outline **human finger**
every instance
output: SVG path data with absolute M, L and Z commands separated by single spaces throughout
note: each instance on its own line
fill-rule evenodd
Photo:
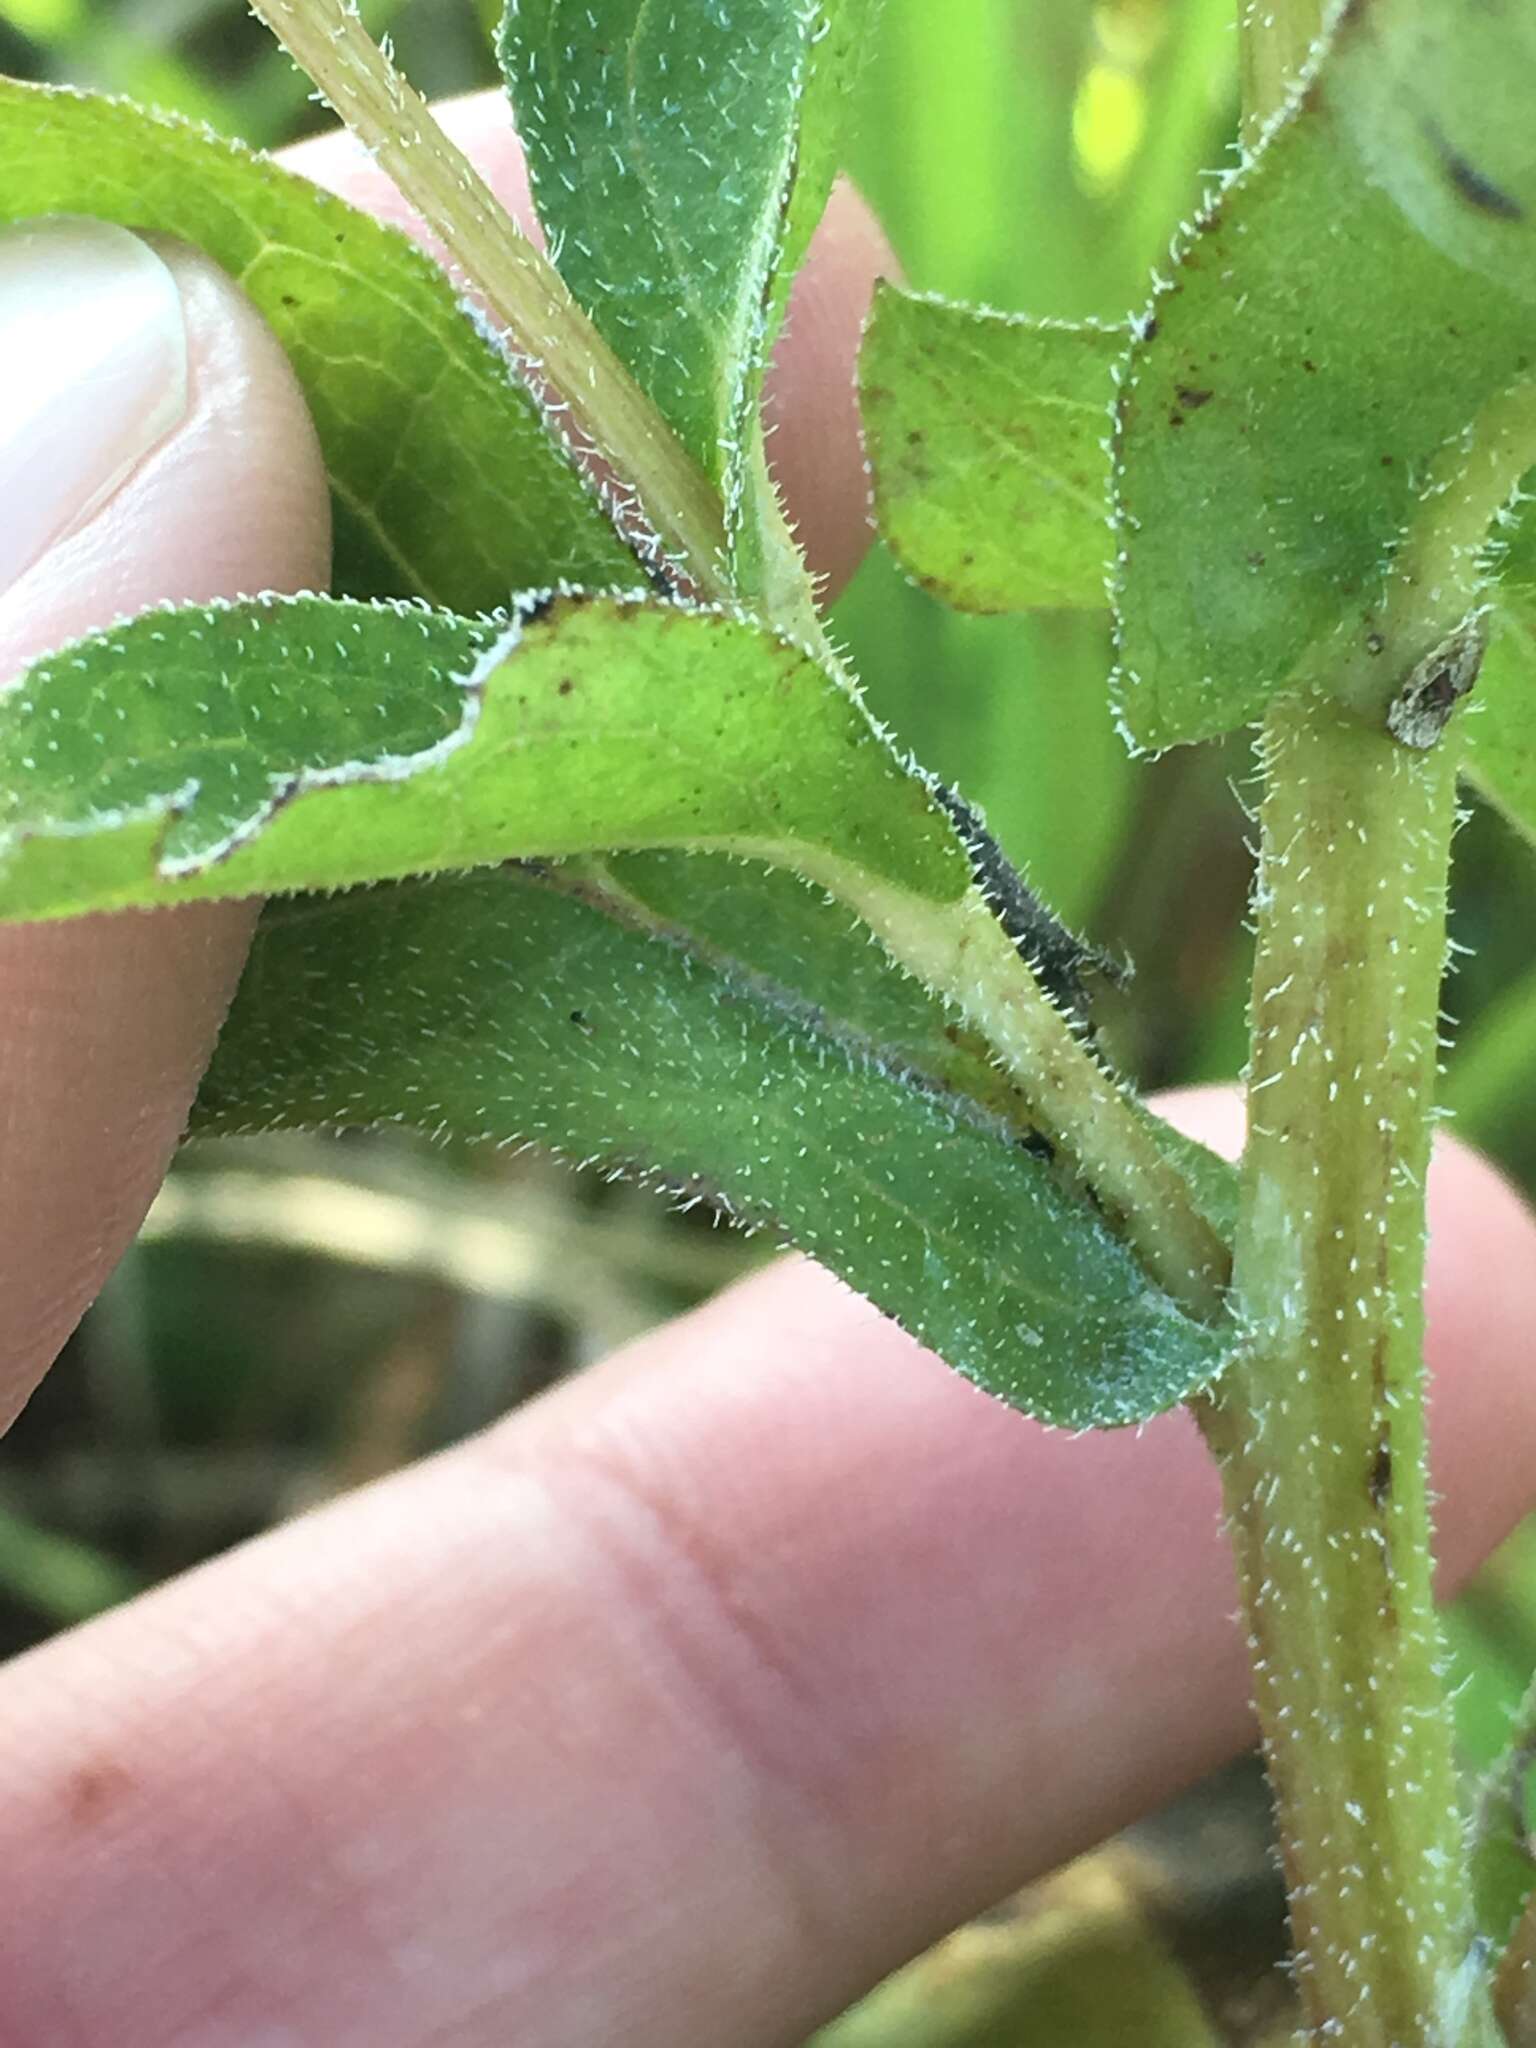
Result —
M 237 287 L 206 258 L 185 247 L 82 218 L 23 223 L 0 233 L 0 375 L 16 402 L 0 452 L 0 681 L 15 676 L 38 654 L 160 601 L 189 601 L 325 583 L 329 568 L 329 504 L 322 462 L 302 399 L 281 350 Z M 253 906 L 214 905 L 0 930 L 0 1430 L 7 1426 L 137 1228 L 167 1163 L 244 958 Z
M 789 1260 L 564 1388 L 485 1437 L 285 1529 L 11 1666 L 0 1689 L 1 2038 L 137 2048 L 292 2040 L 361 2048 L 585 2047 L 727 2040 L 742 2048 L 785 2048 L 945 1928 L 1168 1796 L 1251 1739 L 1246 1665 L 1211 1465 L 1186 1418 L 1077 1440 L 1044 1431 L 980 1396 L 816 1268 Z M 1436 1468 L 1450 1578 L 1462 1576 L 1529 1503 L 1536 1460 L 1536 1226 L 1488 1168 L 1447 1146 L 1433 1178 L 1432 1363 Z M 1229 1112 L 1205 1097 L 1183 1116 L 1208 1136 Z M 1498 1292 L 1462 1284 L 1493 1267 L 1506 1277 Z

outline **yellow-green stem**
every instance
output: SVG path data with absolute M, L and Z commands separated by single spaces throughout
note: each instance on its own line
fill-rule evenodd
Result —
M 1480 2048 L 1497 2039 L 1473 1942 L 1470 1891 L 1433 1601 L 1422 1404 L 1424 1192 L 1433 1117 L 1449 852 L 1455 812 L 1455 760 L 1450 748 L 1415 753 L 1321 698 L 1291 698 L 1268 719 L 1247 1149 L 1233 1280 L 1244 1351 L 1200 1419 L 1219 1460 L 1254 1652 L 1256 1694 L 1289 1879 L 1299 1989 L 1313 2040 L 1353 2048 Z
M 1474 1929 L 1470 1879 L 1434 1609 L 1422 1383 L 1425 1186 L 1433 1125 L 1450 848 L 1455 819 L 1455 749 L 1437 744 L 1415 752 L 1387 732 L 1383 713 L 1403 675 L 1404 648 L 1378 646 L 1386 686 L 1364 722 L 1338 672 L 1275 704 L 1266 722 L 1247 1145 L 1234 1268 L 1234 1305 L 1245 1337 L 1237 1363 L 1198 1417 L 1219 1462 L 1254 1657 L 1256 1701 L 1277 1808 L 1307 2040 L 1343 2048 L 1494 2048 L 1500 2039 Z M 1337 5 L 1324 0 L 1257 0 L 1242 7 L 1248 133 L 1263 129 Z M 1414 627 L 1437 639 L 1460 624 L 1465 593 L 1414 577 Z M 1416 540 L 1424 561 L 1464 562 L 1466 536 L 1455 513 L 1443 535 L 1432 507 Z
M 573 298 L 555 266 L 522 234 L 422 99 L 377 46 L 349 0 L 251 0 L 255 11 L 451 252 L 454 265 L 565 405 L 578 429 L 635 495 L 650 527 L 705 598 L 733 596 L 725 560 L 726 538 L 720 497 Z
M 1331 690 L 1362 717 L 1385 724 L 1405 678 L 1443 646 L 1448 631 L 1455 632 L 1476 611 L 1488 581 L 1483 555 L 1490 533 L 1536 459 L 1536 380 L 1526 379 L 1497 394 L 1465 431 L 1440 452 L 1423 483 L 1416 513 L 1395 556 L 1380 605 L 1362 620 L 1350 620 L 1324 653 L 1318 672 Z M 1476 642 L 1462 680 L 1469 688 L 1481 658 Z

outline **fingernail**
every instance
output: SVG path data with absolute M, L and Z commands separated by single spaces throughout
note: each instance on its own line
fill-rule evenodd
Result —
M 0 591 L 9 587 L 58 540 L 92 516 L 184 416 L 188 402 L 187 337 L 180 294 L 168 267 L 146 241 L 124 228 L 80 217 L 58 215 L 0 229 Z

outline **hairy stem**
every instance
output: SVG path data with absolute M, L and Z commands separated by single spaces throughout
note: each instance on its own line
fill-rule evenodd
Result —
M 1432 719 L 1394 738 L 1386 715 L 1424 654 L 1463 623 L 1467 597 L 1460 580 L 1495 508 L 1481 484 L 1488 467 L 1474 438 L 1430 498 L 1388 595 L 1392 633 L 1373 632 L 1372 703 L 1362 705 L 1345 647 L 1316 687 L 1278 700 L 1267 720 L 1247 1144 L 1234 1270 L 1234 1302 L 1245 1340 L 1237 1364 L 1198 1417 L 1220 1465 L 1254 1659 L 1255 1695 L 1278 1814 L 1307 2040 L 1350 2048 L 1492 2048 L 1500 2040 L 1479 1945 L 1434 1606 L 1422 1380 L 1425 1187 L 1433 1126 L 1450 848 L 1455 821 L 1455 756 Z M 1263 129 L 1335 8 L 1321 0 L 1257 0 L 1242 11 L 1249 133 Z
M 646 523 L 707 599 L 732 595 L 725 565 L 724 515 L 719 496 L 576 302 L 553 264 L 521 233 L 463 153 L 445 135 L 426 103 L 377 46 L 349 0 L 253 0 L 253 8 L 450 252 L 452 262 L 568 412 L 577 429 L 635 495 Z
M 1321 700 L 1290 699 L 1268 721 L 1248 1138 L 1234 1280 L 1245 1350 L 1201 1419 L 1220 1463 L 1254 1651 L 1257 1701 L 1282 1830 L 1300 1989 L 1312 2039 L 1362 2048 L 1449 2048 L 1497 2040 L 1472 1942 L 1472 1912 L 1450 1726 L 1439 1674 L 1422 1409 L 1422 1275 L 1449 853 L 1456 802 L 1451 750 L 1414 753 Z
M 1480 644 L 1470 635 L 1458 674 L 1455 658 L 1446 658 L 1447 640 L 1470 622 L 1489 579 L 1484 556 L 1489 535 L 1536 459 L 1536 380 L 1523 380 L 1498 393 L 1466 431 L 1439 453 L 1420 495 L 1418 511 L 1395 558 L 1381 605 L 1361 623 L 1351 621 L 1329 662 L 1328 684 L 1357 714 L 1380 723 L 1391 721 L 1403 679 L 1417 669 L 1434 669 L 1437 652 L 1443 654 L 1439 672 L 1448 682 L 1440 710 L 1448 717 L 1457 694 L 1472 686 L 1481 657 Z

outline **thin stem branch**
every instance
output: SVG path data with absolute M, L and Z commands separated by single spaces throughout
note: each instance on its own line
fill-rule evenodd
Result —
M 1362 623 L 1350 622 L 1328 665 L 1328 686 L 1361 716 L 1381 725 L 1392 719 L 1406 680 L 1444 653 L 1443 716 L 1453 707 L 1452 686 L 1461 695 L 1475 680 L 1482 647 L 1467 630 L 1488 582 L 1486 552 L 1489 535 L 1536 459 L 1536 380 L 1522 380 L 1496 395 L 1467 430 L 1442 450 L 1420 495 L 1418 512 L 1395 558 L 1382 605 Z M 1453 642 L 1458 633 L 1468 634 L 1458 668 Z
M 380 50 L 347 0 L 253 0 L 253 8 L 447 248 L 455 266 L 568 410 L 578 430 L 635 494 L 646 521 L 705 597 L 718 601 L 732 595 L 725 564 L 724 512 L 719 496 L 572 296 L 553 264 L 523 235 L 462 152 L 445 135 L 426 103 Z

